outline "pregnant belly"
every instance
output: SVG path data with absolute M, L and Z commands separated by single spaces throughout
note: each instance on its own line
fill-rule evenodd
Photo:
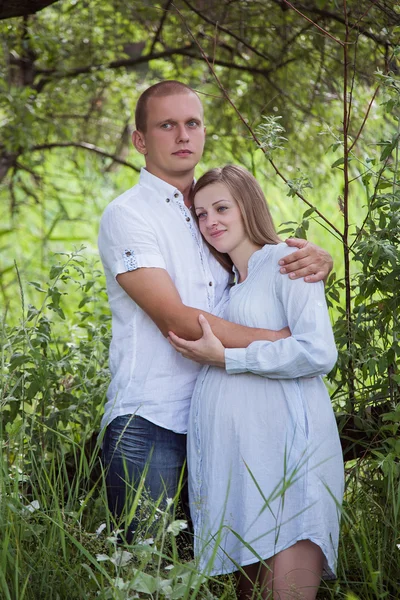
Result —
M 249 435 L 264 436 L 286 438 L 297 430 L 304 436 L 307 434 L 308 423 L 307 410 L 304 404 L 297 380 L 273 380 L 247 373 L 234 375 L 230 375 L 218 368 L 210 368 L 205 376 L 199 383 L 194 395 L 192 405 L 192 418 L 196 420 L 197 426 L 204 427 L 220 435 L 229 430 L 237 435 L 241 432 L 245 432 Z

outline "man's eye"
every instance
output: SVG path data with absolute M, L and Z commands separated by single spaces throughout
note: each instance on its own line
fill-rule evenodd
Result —
M 172 127 L 171 123 L 165 123 L 161 125 L 161 128 L 164 129 L 170 129 Z
M 193 120 L 191 121 L 189 121 L 188 124 L 189 127 L 196 127 L 198 126 L 198 122 Z

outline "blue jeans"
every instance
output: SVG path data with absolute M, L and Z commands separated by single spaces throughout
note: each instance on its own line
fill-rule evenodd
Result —
M 177 433 L 158 426 L 151 422 L 139 416 L 130 414 L 115 418 L 107 427 L 104 436 L 102 458 L 106 473 L 107 496 L 109 508 L 118 523 L 125 518 L 132 505 L 137 487 L 142 477 L 144 477 L 145 486 L 152 500 L 158 501 L 161 496 L 172 498 L 176 496 L 183 470 L 183 486 L 180 496 L 180 500 L 185 516 L 189 521 L 187 482 L 186 465 L 186 435 Z M 136 517 L 129 523 L 125 523 L 127 542 L 131 541 L 132 535 L 138 524 Z

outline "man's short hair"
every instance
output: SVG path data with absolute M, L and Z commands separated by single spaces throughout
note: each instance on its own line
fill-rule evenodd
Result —
M 135 115 L 135 125 L 137 130 L 145 134 L 147 126 L 147 106 L 148 100 L 152 97 L 164 97 L 173 95 L 193 93 L 197 96 L 196 92 L 189 86 L 181 82 L 174 80 L 165 80 L 151 86 L 144 91 L 139 98 L 136 106 Z

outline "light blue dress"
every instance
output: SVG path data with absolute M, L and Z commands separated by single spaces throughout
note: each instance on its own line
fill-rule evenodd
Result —
M 239 568 L 270 557 L 304 539 L 309 539 L 320 546 L 325 556 L 324 579 L 334 578 L 338 545 L 340 510 L 343 492 L 344 474 L 341 447 L 334 415 L 322 375 L 330 371 L 336 360 L 337 355 L 322 284 L 308 284 L 279 273 L 278 260 L 292 251 L 286 244 L 266 245 L 250 257 L 247 280 L 232 287 L 224 314 L 226 319 L 243 325 L 277 330 L 289 325 L 292 337 L 275 342 L 253 342 L 247 349 L 226 349 L 226 369 L 206 366 L 199 375 L 192 400 L 188 436 L 188 455 L 190 506 L 195 536 L 195 554 L 201 570 L 213 575 L 233 572 Z

